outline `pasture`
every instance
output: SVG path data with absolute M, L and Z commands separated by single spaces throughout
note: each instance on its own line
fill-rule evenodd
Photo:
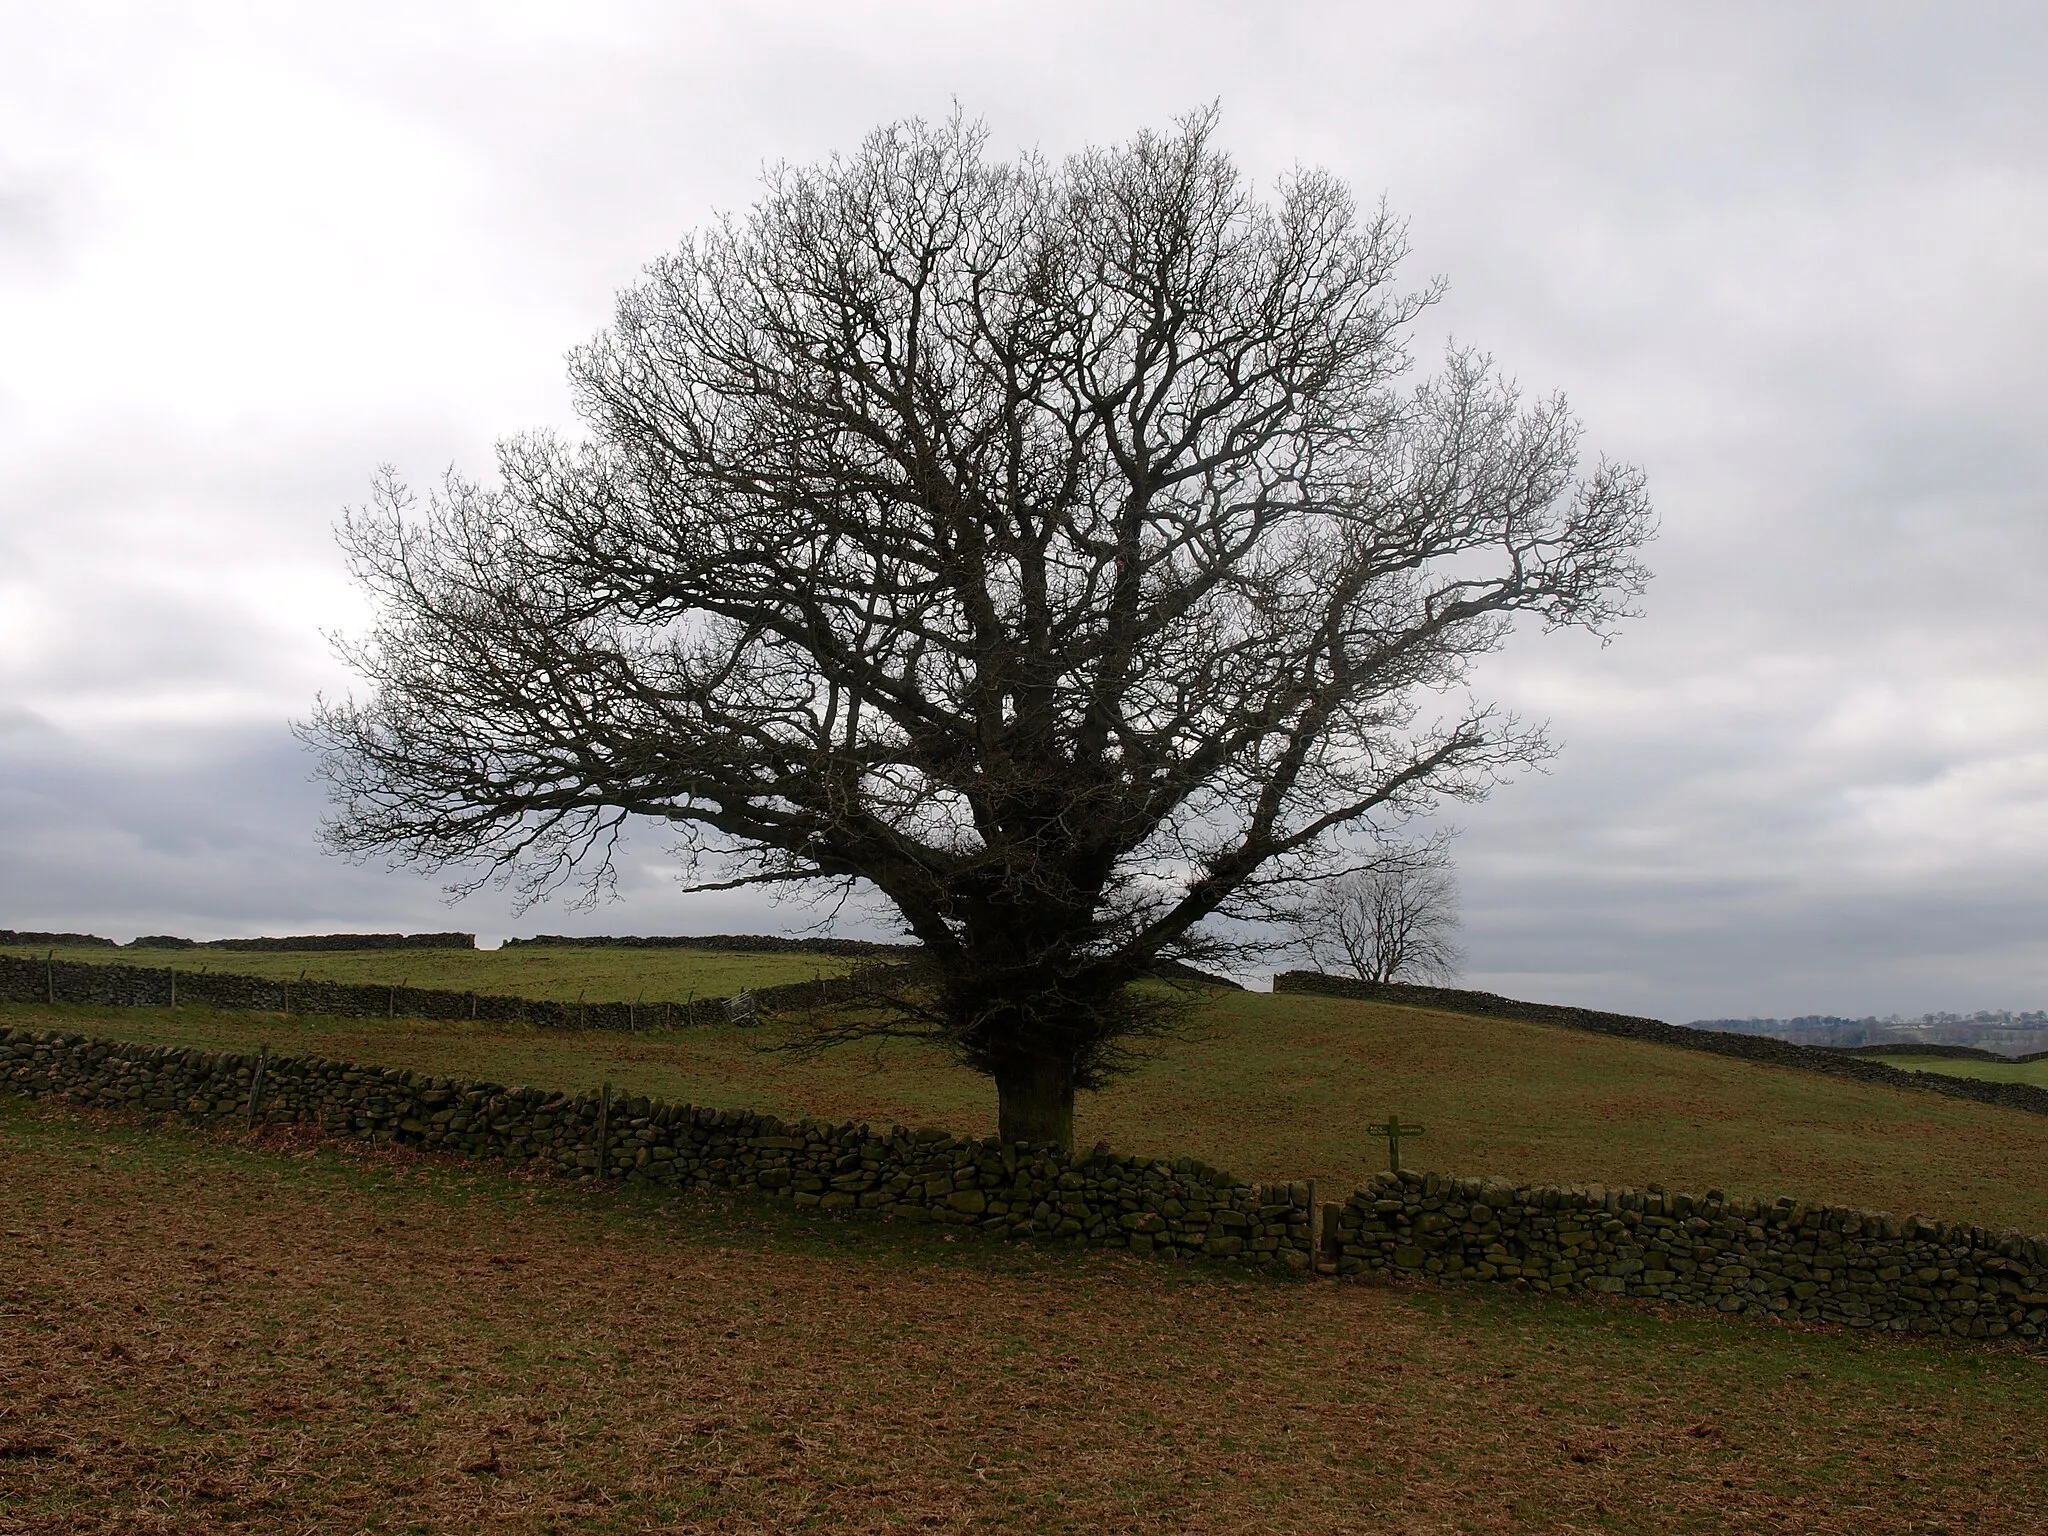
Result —
M 0 946 L 0 953 L 41 960 L 47 954 L 60 961 L 251 975 L 282 982 L 307 979 L 491 993 L 562 1002 L 682 1002 L 691 997 L 723 997 L 739 990 L 838 976 L 862 963 L 859 959 L 821 953 L 770 951 L 748 953 L 709 949 L 534 947 L 495 950 L 409 949 L 286 952 L 191 949 L 24 948 Z
M 1076 1138 L 1130 1152 L 1191 1155 L 1254 1180 L 1317 1177 L 1329 1191 L 1350 1190 L 1385 1154 L 1364 1128 L 1392 1111 L 1428 1129 L 1405 1153 L 1409 1166 L 1543 1183 L 1664 1184 L 1671 1189 L 1803 1198 L 2048 1233 L 2048 1117 L 1548 1026 L 1299 994 L 1210 993 L 1203 998 L 1189 1038 L 1167 1043 L 1147 1070 L 1081 1102 Z M 781 1030 L 707 1026 L 632 1034 L 512 1025 L 271 1015 L 195 1008 L 121 1010 L 5 1004 L 0 1020 L 145 1041 L 328 1056 L 449 1075 L 580 1091 L 610 1080 L 619 1093 L 825 1119 L 929 1125 L 982 1136 L 994 1130 L 993 1088 L 931 1049 L 903 1042 L 845 1048 L 809 1063 L 767 1050 Z
M 2048 1411 L 2048 1358 L 2000 1348 L 1730 1322 L 1686 1309 L 1395 1285 L 1297 1283 L 1109 1253 L 1024 1251 L 923 1228 L 858 1224 L 623 1187 L 569 1185 L 480 1163 L 273 1131 L 228 1136 L 0 1097 L 0 1536 L 192 1531 L 1293 1531 L 1750 1530 L 1876 1533 L 2048 1528 L 2048 1452 L 2011 1431 Z M 1532 1181 L 1601 1182 L 1800 1196 L 2048 1231 L 2048 1117 L 1546 1026 L 1309 995 L 1212 993 L 1146 1071 L 1082 1103 L 1081 1141 L 1193 1155 L 1254 1178 L 1316 1177 L 1348 1190 L 1381 1153 L 1362 1128 L 1391 1109 L 1428 1127 L 1409 1164 Z M 1 1004 L 0 1021 L 167 1043 L 333 1056 L 440 1073 L 846 1119 L 993 1130 L 990 1087 L 929 1049 L 898 1042 L 802 1060 L 771 1050 L 789 1021 L 624 1033 L 212 1010 Z M 566 970 L 632 980 L 636 962 L 832 961 L 832 957 L 569 950 L 449 953 L 489 990 L 532 955 L 521 985 L 553 988 Z M 334 962 L 336 980 L 420 954 L 210 956 L 207 964 Z
M 2018 1082 L 2048 1089 L 2048 1060 L 2028 1062 L 1999 1062 L 1912 1055 L 1874 1055 L 1869 1058 L 1908 1070 L 1919 1070 L 1999 1082 Z
M 0 1099 L 0 1224 L 8 1257 L 0 1342 L 0 1532 L 58 1536 L 196 1531 L 1297 1531 L 1752 1530 L 1863 1533 L 2039 1529 L 2048 1519 L 2048 1452 L 2012 1429 L 2048 1413 L 2048 1369 L 2011 1351 L 1766 1327 L 1578 1301 L 1262 1280 L 1102 1254 L 1058 1256 L 946 1241 L 940 1234 L 571 1187 L 397 1150 L 210 1135 Z

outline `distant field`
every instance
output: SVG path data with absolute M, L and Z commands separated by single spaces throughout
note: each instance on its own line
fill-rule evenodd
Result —
M 475 951 L 446 949 L 280 952 L 191 949 L 138 950 L 79 947 L 53 951 L 57 960 L 254 975 L 281 980 L 312 979 L 481 992 L 568 1002 L 683 1001 L 690 997 L 723 996 L 740 990 L 845 974 L 862 961 L 844 956 L 797 952 L 740 953 L 721 950 L 551 947 Z M 51 950 L 11 947 L 0 952 L 40 959 Z
M 1814 1199 L 2048 1232 L 2048 1117 L 1564 1029 L 1308 995 L 1219 995 L 1202 1006 L 1198 1037 L 1170 1044 L 1150 1069 L 1080 1104 L 1077 1138 L 1135 1152 L 1188 1153 L 1252 1179 L 1315 1177 L 1347 1190 L 1385 1155 L 1365 1127 L 1393 1110 L 1428 1131 L 1405 1151 L 1408 1165 L 1539 1182 L 1628 1184 Z M 681 1101 L 987 1134 L 995 1129 L 992 1085 L 925 1048 L 902 1044 L 849 1048 L 809 1064 L 759 1050 L 777 1031 L 712 1026 L 637 1034 L 167 1009 L 3 1006 L 0 1020 L 174 1043 L 319 1054 L 498 1081 L 586 1091 L 609 1079 L 619 1090 Z
M 2048 1416 L 2048 1369 L 2013 1351 L 1788 1329 L 1558 1299 L 1256 1280 L 1111 1256 L 1018 1253 L 936 1234 L 562 1186 L 403 1153 L 158 1131 L 1 1098 L 0 1533 L 41 1536 L 168 1532 L 677 1532 L 1432 1533 L 1795 1531 L 1817 1536 L 2042 1530 L 2048 1519 L 2048 1454 L 2027 1427 Z
M 2048 1088 L 2048 1060 L 2020 1064 L 1910 1055 L 1869 1057 L 1906 1070 L 1919 1070 L 1999 1082 L 2017 1082 Z

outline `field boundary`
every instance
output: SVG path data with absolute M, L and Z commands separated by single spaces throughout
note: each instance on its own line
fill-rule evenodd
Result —
M 203 949 L 254 952 L 313 952 L 347 950 L 476 949 L 476 934 L 464 932 L 408 933 L 333 933 L 195 940 L 173 935 L 144 935 L 122 944 L 99 935 L 0 929 L 0 946 L 44 946 L 141 950 L 180 950 Z
M 670 948 L 763 953 L 815 953 L 843 957 L 875 956 L 907 959 L 920 953 L 920 945 L 828 937 L 797 937 L 754 935 L 612 936 L 587 936 L 541 935 L 525 938 L 506 938 L 499 949 L 542 948 Z
M 1274 976 L 1273 991 L 1343 998 L 1557 1026 L 1893 1087 L 1936 1093 L 2048 1116 L 2048 1090 L 2031 1085 L 1906 1070 L 1834 1049 L 1806 1046 L 1770 1037 L 1676 1026 L 1659 1020 L 1567 1006 L 1526 1002 L 1479 991 L 1395 982 L 1378 982 L 1306 971 L 1287 971 Z
M 128 1007 L 160 1007 L 191 1003 L 231 1010 L 323 1015 L 526 1023 L 540 1027 L 628 1030 L 721 1022 L 728 1018 L 735 998 L 726 996 L 650 1002 L 569 1003 L 509 995 L 380 984 L 270 978 L 242 974 L 83 961 L 36 960 L 0 955 L 0 1001 Z M 865 968 L 850 975 L 757 988 L 743 994 L 764 1010 L 808 1008 L 857 999 L 881 979 L 876 970 Z
M 2048 1060 L 2048 1050 L 2012 1055 L 2008 1055 L 1979 1047 L 1925 1042 L 1896 1043 L 1825 1048 L 1842 1054 L 1861 1057 L 1900 1056 L 1981 1061 L 1995 1064 L 2026 1065 Z
M 2048 1237 L 1783 1199 L 1773 1201 L 1594 1186 L 1515 1186 L 1502 1180 L 1404 1172 L 1378 1175 L 1340 1204 L 1321 1202 L 1314 1181 L 1247 1184 L 1189 1158 L 1148 1158 L 955 1136 L 943 1131 L 782 1120 L 752 1112 L 502 1086 L 332 1060 L 143 1045 L 55 1032 L 0 1028 L 0 1088 L 108 1110 L 166 1114 L 214 1128 L 311 1123 L 335 1135 L 536 1167 L 541 1171 L 743 1196 L 853 1217 L 945 1224 L 1008 1240 L 1103 1247 L 1297 1273 L 1392 1274 L 1428 1282 L 1491 1281 L 1530 1291 L 1623 1295 L 1738 1314 L 1909 1333 L 2036 1342 L 2048 1326 Z

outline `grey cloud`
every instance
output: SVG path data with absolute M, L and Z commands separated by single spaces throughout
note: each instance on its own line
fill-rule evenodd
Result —
M 123 940 L 144 932 L 172 932 L 200 938 L 283 931 L 467 929 L 480 932 L 486 945 L 511 934 L 779 930 L 810 925 L 818 914 L 743 892 L 686 896 L 677 887 L 655 836 L 636 837 L 621 868 L 621 899 L 579 909 L 558 901 L 520 914 L 502 894 L 491 890 L 452 905 L 432 874 L 336 861 L 317 846 L 315 831 L 324 808 L 308 754 L 279 727 L 187 730 L 172 761 L 80 740 L 29 714 L 0 715 L 0 852 L 8 871 L 0 927 L 90 931 Z M 845 932 L 881 934 L 880 926 L 856 920 Z
M 1226 138 L 1261 176 L 1321 161 L 1411 219 L 1414 281 L 1442 271 L 1452 282 L 1421 355 L 1448 334 L 1484 346 L 1533 389 L 1565 388 L 1588 421 L 1590 448 L 1646 464 L 1665 524 L 1645 613 L 1609 648 L 1530 633 L 1478 675 L 1478 690 L 1552 723 L 1565 749 L 1551 770 L 1458 815 L 1475 982 L 1532 995 L 1684 1017 L 2044 1005 L 2048 998 L 2040 861 L 2048 856 L 2048 602 L 2048 419 L 2036 376 L 2048 339 L 2048 15 L 2028 5 L 1597 5 L 1514 12 L 1490 5 L 910 8 L 881 12 L 588 6 L 574 22 L 388 8 L 180 23 L 174 42 L 95 52 L 99 110 L 49 126 L 90 161 L 113 122 L 147 125 L 206 52 L 298 82 L 328 110 L 417 140 L 473 180 L 438 190 L 454 244 L 405 250 L 456 336 L 503 333 L 531 372 L 505 381 L 404 345 L 436 312 L 362 313 L 403 363 L 338 408 L 316 354 L 279 379 L 262 421 L 192 423 L 180 400 L 0 412 L 0 603 L 39 617 L 0 675 L 16 723 L 0 726 L 0 884 L 52 904 L 0 922 L 223 932 L 287 925 L 714 928 L 804 921 L 802 912 L 677 898 L 654 833 L 639 839 L 618 906 L 514 919 L 493 896 L 446 911 L 430 878 L 342 867 L 313 848 L 319 802 L 283 722 L 340 677 L 311 633 L 336 601 L 328 523 L 387 458 L 420 483 L 450 462 L 484 473 L 492 436 L 560 419 L 558 353 L 605 319 L 612 292 L 715 208 L 744 208 L 762 161 L 828 154 L 881 120 L 962 105 L 989 118 L 996 141 L 1063 152 L 1221 96 Z M 32 402 L 39 384 L 0 360 L 0 402 Z M 72 226 L 69 272 L 97 226 Z M 303 297 L 348 312 L 347 287 Z

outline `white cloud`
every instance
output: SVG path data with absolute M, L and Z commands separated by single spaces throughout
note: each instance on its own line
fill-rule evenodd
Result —
M 1489 350 L 1532 388 L 1569 391 L 1597 449 L 1647 465 L 1664 522 L 1646 614 L 1611 647 L 1526 635 L 1479 679 L 1566 742 L 1555 768 L 1461 817 L 1477 982 L 1672 1015 L 2043 1004 L 2048 730 L 2038 662 L 2048 641 L 2048 412 L 2036 376 L 2048 339 L 2048 108 L 2037 85 L 2048 25 L 2029 8 L 1974 6 L 1297 5 L 294 6 L 202 4 L 14 8 L 0 81 L 0 885 L 49 905 L 0 920 L 200 931 L 335 921 L 444 926 L 432 880 L 342 869 L 311 849 L 316 801 L 284 723 L 341 676 L 319 630 L 359 623 L 328 529 L 384 459 L 424 482 L 452 463 L 483 472 L 495 435 L 568 419 L 560 354 L 605 321 L 614 291 L 690 227 L 751 200 L 762 163 L 847 149 L 877 121 L 964 104 L 1006 142 L 1063 152 L 1222 98 L 1226 138 L 1259 177 L 1320 161 L 1412 218 L 1415 281 L 1443 271 L 1454 285 L 1433 323 Z M 656 839 L 603 928 L 698 924 L 666 891 Z

